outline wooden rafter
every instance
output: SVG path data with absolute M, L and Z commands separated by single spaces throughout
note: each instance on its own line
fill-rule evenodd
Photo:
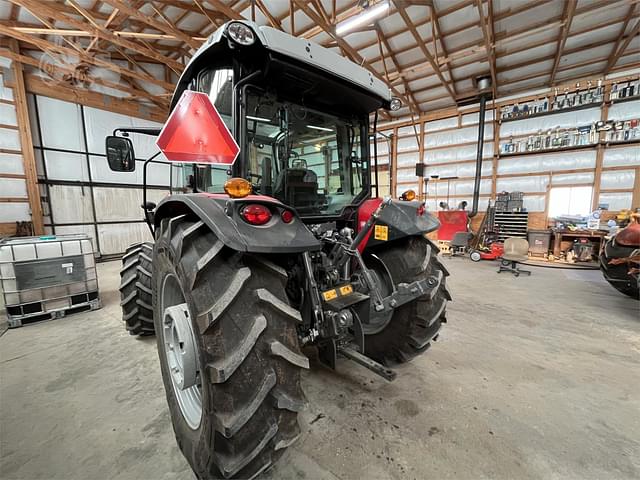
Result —
M 35 45 L 46 53 L 51 53 L 64 55 L 70 58 L 76 58 L 86 63 L 111 70 L 119 74 L 128 76 L 160 86 L 167 90 L 171 90 L 174 86 L 146 74 L 129 70 L 114 63 L 102 59 L 98 57 L 55 44 L 43 39 L 17 31 L 5 26 L 0 25 L 0 33 L 12 38 Z
M 375 30 L 380 43 L 384 46 L 392 62 L 398 71 L 400 69 L 399 65 L 390 46 L 387 41 L 381 28 L 378 23 L 375 23 Z M 403 84 L 406 97 L 409 101 L 408 105 L 410 109 L 414 114 L 418 115 L 420 114 L 420 110 L 416 101 L 410 90 L 408 83 L 405 80 Z M 381 49 L 381 55 L 384 55 L 384 53 Z M 385 74 L 386 72 L 386 63 L 385 65 Z M 388 73 L 387 76 L 388 79 Z
M 283 30 L 281 22 L 270 13 L 269 10 L 263 2 L 262 0 L 256 0 L 256 5 L 269 21 L 272 27 L 277 28 L 275 29 Z
M 329 35 L 334 38 L 338 45 L 352 61 L 366 68 L 375 76 L 380 80 L 384 81 L 380 74 L 368 64 L 362 56 L 350 45 L 341 37 L 335 33 L 335 28 L 326 23 L 314 10 L 312 10 L 304 0 L 293 0 L 303 12 Z M 396 89 L 392 87 L 392 91 L 399 97 L 403 99 L 405 103 L 409 103 L 404 95 Z
M 632 43 L 639 33 L 637 0 L 609 0 L 605 2 L 582 2 L 567 0 L 564 10 L 546 14 L 558 0 L 533 0 L 516 4 L 495 3 L 491 0 L 454 0 L 434 6 L 434 0 L 391 0 L 383 30 L 373 25 L 364 25 L 343 36 L 335 35 L 336 25 L 361 13 L 363 7 L 355 1 L 341 2 L 334 0 L 291 0 L 279 7 L 267 0 L 60 0 L 44 2 L 37 0 L 9 0 L 13 6 L 0 21 L 0 34 L 19 40 L 25 66 L 38 68 L 26 55 L 39 48 L 52 56 L 56 76 L 64 74 L 73 78 L 74 62 L 109 69 L 121 75 L 119 89 L 147 105 L 155 100 L 160 108 L 173 88 L 174 73 L 180 73 L 196 48 L 225 21 L 243 19 L 242 11 L 253 18 L 259 11 L 257 21 L 306 39 L 321 39 L 321 45 L 339 50 L 344 55 L 390 85 L 393 91 L 415 115 L 435 101 L 447 106 L 470 93 L 457 91 L 478 75 L 488 73 L 481 69 L 486 58 L 493 81 L 494 97 L 498 95 L 498 74 L 502 78 L 500 87 L 537 88 L 549 80 L 566 79 L 579 72 L 583 75 L 588 62 L 563 64 L 578 48 L 564 48 L 569 39 L 608 27 L 621 33 L 616 37 L 596 35 L 588 45 L 581 41 L 579 47 L 586 49 L 611 46 L 611 55 L 603 61 L 600 48 L 591 60 L 606 74 L 635 66 L 631 57 L 638 54 Z M 449 14 L 471 6 L 480 12 L 479 17 L 451 23 Z M 553 44 L 555 51 L 524 60 L 522 52 Z M 87 82 L 119 90 L 116 82 L 108 85 L 86 68 Z M 29 10 L 41 22 L 25 21 L 18 14 L 21 7 Z M 165 94 L 152 95 L 144 89 L 149 82 L 163 87 Z M 599 22 L 589 18 L 615 9 L 616 13 Z M 537 64 L 540 68 L 518 75 L 511 72 Z M 403 35 L 412 35 L 414 42 L 393 41 Z M 416 16 L 411 8 L 425 8 L 429 14 Z M 180 20 L 191 14 L 189 26 L 184 28 Z M 149 68 L 147 64 L 162 65 L 162 72 Z M 527 24 L 519 20 L 533 12 Z M 47 41 L 53 35 L 60 37 L 55 42 Z M 312 21 L 299 20 L 302 13 Z M 500 89 L 500 94 L 517 91 Z M 367 35 L 350 35 L 354 33 L 371 33 Z M 105 54 L 112 62 L 103 60 Z M 517 14 L 517 21 L 509 22 Z
M 564 47 L 566 43 L 574 16 L 577 4 L 577 0 L 567 0 L 563 14 L 563 25 L 560 33 L 558 37 L 558 43 L 549 82 L 551 86 L 554 85 L 556 75 L 563 53 Z
M 443 74 L 440 67 L 426 47 L 424 40 L 421 37 L 406 11 L 403 4 L 397 0 L 393 0 L 400 15 L 414 38 L 420 49 L 438 77 L 454 101 L 456 98 L 456 94 L 451 85 L 452 82 L 444 78 Z
M 89 25 L 66 14 L 62 13 L 50 4 L 46 3 L 37 2 L 33 0 L 8 0 L 31 11 L 34 11 L 50 17 L 58 21 L 63 22 L 72 27 L 83 30 L 88 30 L 96 36 L 117 45 L 137 52 L 148 57 L 165 63 L 177 72 L 181 72 L 185 65 L 170 59 L 158 52 L 136 43 L 117 36 L 107 29 L 101 26 Z
M 192 37 L 184 33 L 176 27 L 173 23 L 160 13 L 161 16 L 165 22 L 160 22 L 146 15 L 139 10 L 131 7 L 125 3 L 119 0 L 103 0 L 108 4 L 122 12 L 145 23 L 159 31 L 172 35 L 176 38 L 181 40 L 187 44 L 192 48 L 196 49 L 203 43 L 199 41 L 194 41 Z
M 479 13 L 481 26 L 486 50 L 487 58 L 490 68 L 492 83 L 493 98 L 497 98 L 498 82 L 496 68 L 495 49 L 493 29 L 493 19 L 492 0 L 489 0 L 488 15 L 485 17 L 483 0 L 476 0 L 476 6 Z
M 630 21 L 633 16 L 634 11 L 636 7 L 636 4 L 631 5 L 623 23 L 620 33 L 611 53 L 610 58 L 603 72 L 604 75 L 608 74 L 612 67 L 616 64 L 620 57 L 634 37 L 634 36 L 638 34 L 638 30 L 640 27 L 640 19 L 632 29 L 630 33 L 625 38 L 625 32 Z

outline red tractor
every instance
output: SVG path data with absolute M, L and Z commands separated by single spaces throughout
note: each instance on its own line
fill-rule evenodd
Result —
M 390 381 L 396 376 L 391 368 L 426 351 L 438 335 L 450 296 L 445 285 L 448 273 L 437 257 L 438 249 L 424 236 L 440 225 L 421 202 L 371 198 L 372 168 L 376 166 L 375 142 L 370 146 L 370 134 L 376 131 L 377 109 L 399 107 L 386 86 L 365 69 L 317 45 L 276 30 L 234 20 L 217 30 L 194 55 L 179 81 L 171 106 L 172 113 L 162 132 L 146 129 L 119 129 L 106 141 L 108 162 L 113 170 L 132 171 L 136 162 L 129 133 L 161 134 L 158 143 L 172 164 L 172 194 L 155 206 L 146 199 L 146 162 L 144 212 L 156 242 L 132 246 L 123 259 L 121 291 L 124 320 L 131 335 L 156 334 L 163 380 L 177 442 L 198 478 L 252 478 L 269 468 L 300 433 L 297 416 L 306 403 L 300 384 L 300 370 L 309 367 L 309 359 L 300 352 L 303 346 L 317 346 L 320 361 L 334 369 L 341 356 L 356 362 Z M 224 138 L 231 131 L 240 152 L 235 162 Z M 208 115 L 214 105 L 218 123 Z

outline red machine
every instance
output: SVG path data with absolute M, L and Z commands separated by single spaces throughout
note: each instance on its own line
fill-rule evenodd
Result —
M 456 233 L 469 231 L 468 225 L 469 223 L 469 218 L 467 210 L 442 210 L 437 212 L 440 223 L 441 224 L 437 232 L 437 240 L 451 241 Z
M 495 260 L 501 258 L 504 253 L 504 243 L 494 242 L 491 246 L 484 250 L 471 250 L 469 254 L 471 260 L 475 262 L 482 260 Z

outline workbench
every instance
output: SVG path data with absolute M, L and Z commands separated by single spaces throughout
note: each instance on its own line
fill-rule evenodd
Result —
M 603 238 L 608 235 L 608 232 L 597 230 L 554 230 L 554 234 L 553 253 L 554 257 L 559 258 L 561 254 L 561 243 L 564 238 L 569 239 L 584 238 L 588 239 L 594 243 L 594 253 L 597 255 L 603 242 Z

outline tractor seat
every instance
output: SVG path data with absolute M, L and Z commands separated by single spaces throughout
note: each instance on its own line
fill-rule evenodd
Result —
M 303 209 L 316 206 L 318 201 L 318 187 L 317 174 L 311 170 L 304 168 L 287 168 L 278 174 L 273 192 L 274 197 L 297 209 Z

